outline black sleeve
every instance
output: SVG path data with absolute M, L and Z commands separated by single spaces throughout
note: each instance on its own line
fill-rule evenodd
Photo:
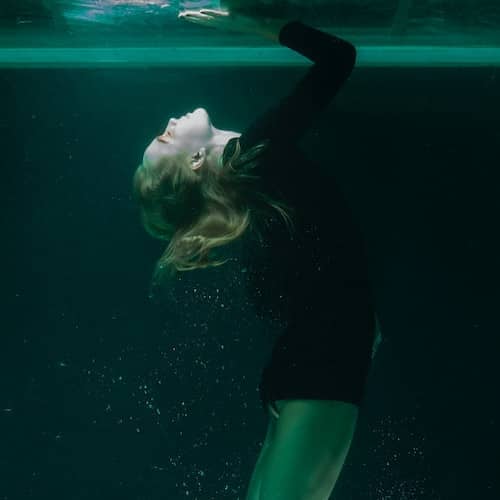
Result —
M 256 119 L 243 133 L 240 138 L 242 152 L 263 140 L 268 139 L 273 146 L 279 143 L 292 144 L 299 140 L 319 113 L 325 109 L 349 76 L 355 64 L 356 56 L 356 49 L 352 44 L 340 38 L 310 27 L 298 21 L 293 21 L 283 26 L 279 34 L 279 40 L 280 44 L 288 47 L 303 55 L 315 63 L 298 83 L 291 93 Z

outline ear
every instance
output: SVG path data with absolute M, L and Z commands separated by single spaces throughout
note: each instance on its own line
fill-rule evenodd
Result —
M 192 155 L 191 160 L 191 167 L 194 171 L 198 169 L 202 166 L 205 161 L 206 157 L 206 151 L 204 147 L 202 147 L 199 151 Z

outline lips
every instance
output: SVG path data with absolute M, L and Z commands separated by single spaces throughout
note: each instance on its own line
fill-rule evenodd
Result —
M 162 142 L 167 142 L 169 141 L 167 140 L 172 138 L 171 131 L 167 128 L 163 134 L 158 136 L 156 138 Z

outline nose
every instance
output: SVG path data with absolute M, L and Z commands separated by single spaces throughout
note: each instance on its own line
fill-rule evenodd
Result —
M 178 120 L 173 118 L 171 118 L 168 123 L 164 133 L 165 135 L 167 132 L 168 131 L 172 132 L 172 127 L 176 125 Z

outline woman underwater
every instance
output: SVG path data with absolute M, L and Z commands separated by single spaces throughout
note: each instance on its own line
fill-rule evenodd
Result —
M 263 371 L 259 388 L 263 407 L 270 414 L 267 434 L 248 487 L 246 500 L 327 500 L 332 492 L 350 447 L 370 365 L 380 339 L 363 238 L 334 179 L 324 173 L 301 152 L 296 145 L 314 121 L 327 107 L 349 76 L 355 64 L 357 50 L 349 42 L 296 21 L 257 18 L 222 10 L 204 9 L 179 13 L 181 19 L 210 27 L 264 36 L 305 56 L 314 63 L 288 96 L 260 116 L 242 133 L 219 129 L 213 126 L 205 108 L 198 108 L 178 119 L 170 119 L 166 130 L 149 144 L 133 179 L 134 196 L 139 204 L 143 226 L 153 236 L 169 242 L 155 269 L 156 279 L 184 271 L 224 264 L 210 258 L 211 250 L 230 243 L 257 227 L 268 264 L 248 262 L 256 301 L 286 311 L 288 326 L 275 343 L 270 361 Z M 332 152 L 327 144 L 319 156 L 325 165 L 335 160 Z

